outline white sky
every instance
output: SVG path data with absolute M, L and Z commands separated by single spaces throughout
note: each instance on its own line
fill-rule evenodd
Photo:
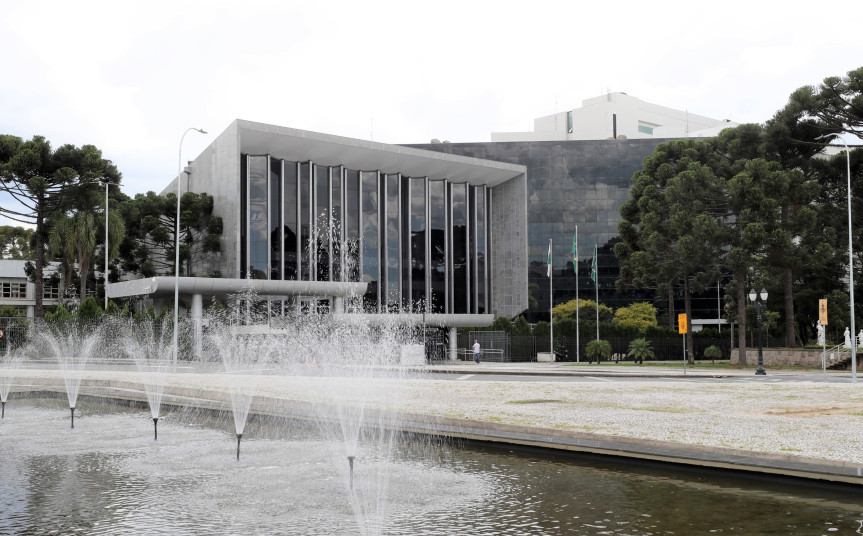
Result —
M 191 160 L 236 118 L 389 143 L 422 143 L 434 138 L 456 142 L 489 141 L 491 131 L 531 131 L 533 118 L 581 106 L 581 100 L 620 90 L 648 102 L 738 122 L 764 122 L 783 106 L 794 89 L 863 66 L 863 50 L 856 27 L 863 18 L 863 1 L 843 0 L 822 4 L 793 0 L 782 3 L 753 0 L 716 3 L 685 1 L 437 1 L 433 2 L 395 1 L 117 1 L 78 1 L 4 2 L 0 34 L 0 133 L 21 136 L 45 135 L 54 146 L 94 144 L 123 172 L 123 191 L 129 195 L 152 190 L 159 191 L 177 174 L 179 138 L 187 127 L 201 127 L 210 133 L 186 135 L 182 160 Z

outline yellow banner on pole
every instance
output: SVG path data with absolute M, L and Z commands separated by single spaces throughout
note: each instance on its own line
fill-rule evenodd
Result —
M 819 324 L 824 325 L 828 325 L 827 312 L 827 299 L 819 299 Z
M 688 333 L 688 318 L 686 314 L 678 314 L 678 330 L 680 334 Z

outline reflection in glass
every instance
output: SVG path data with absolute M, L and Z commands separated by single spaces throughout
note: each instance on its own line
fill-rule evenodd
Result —
M 330 225 L 331 233 L 331 249 L 332 281 L 342 281 L 341 254 L 342 216 L 342 169 L 339 165 L 331 169 L 331 221 Z
M 364 307 L 370 311 L 378 311 L 379 297 L 379 261 L 380 257 L 378 245 L 379 228 L 378 219 L 378 172 L 361 172 L 361 195 L 362 205 L 361 218 L 362 240 L 362 280 L 368 283 L 367 293 L 364 298 Z
M 452 296 L 453 302 L 452 313 L 459 314 L 468 314 L 468 271 L 467 227 L 468 223 L 467 216 L 467 184 L 451 184 L 452 237 Z
M 267 178 L 268 156 L 251 156 L 249 168 L 249 277 L 253 279 L 267 279 L 267 269 L 268 263 L 267 259 L 268 239 L 269 234 L 267 221 L 268 217 L 267 204 Z
M 284 161 L 284 190 L 283 211 L 284 233 L 284 280 L 297 280 L 297 224 L 298 220 L 297 201 L 298 197 L 297 166 L 297 162 Z
M 430 247 L 431 297 L 430 310 L 434 313 L 446 313 L 446 206 L 445 201 L 446 181 L 429 181 L 429 218 L 431 242 Z
M 485 272 L 486 244 L 485 234 L 486 230 L 486 204 L 485 197 L 486 191 L 484 186 L 478 186 L 473 188 L 475 196 L 474 204 L 475 208 L 475 223 L 476 229 L 474 234 L 475 252 L 475 276 L 473 280 L 476 291 L 476 302 L 473 307 L 475 313 L 483 314 L 487 311 L 486 302 L 486 276 Z
M 426 297 L 425 293 L 426 271 L 426 193 L 424 178 L 411 178 L 410 183 L 410 262 L 411 300 L 414 311 L 419 307 L 425 307 Z
M 313 243 L 316 251 L 315 260 L 315 281 L 329 281 L 329 263 L 330 255 L 329 250 L 330 238 L 329 213 L 329 195 L 330 167 L 315 164 L 315 211 L 313 215 L 313 222 L 314 228 Z
M 386 302 L 387 308 L 391 313 L 399 310 L 400 301 L 399 260 L 400 251 L 399 246 L 400 231 L 399 226 L 399 212 L 400 174 L 387 174 L 386 178 L 386 225 L 385 229 L 386 263 Z
M 351 170 L 345 170 L 345 200 L 344 221 L 342 227 L 345 239 L 344 264 L 345 280 L 353 282 L 359 281 L 359 265 L 358 250 L 360 231 L 359 180 L 359 172 Z
M 270 160 L 270 193 L 269 197 L 270 201 L 269 219 L 270 223 L 269 237 L 270 247 L 270 279 L 275 280 L 282 280 L 282 269 L 281 254 L 282 248 L 281 225 L 281 217 L 279 204 L 281 183 L 282 167 L 282 161 L 271 157 Z
M 301 280 L 310 281 L 310 244 L 312 215 L 311 210 L 312 205 L 311 188 L 311 163 L 302 163 L 300 166 L 300 214 L 301 218 L 300 229 L 301 278 Z

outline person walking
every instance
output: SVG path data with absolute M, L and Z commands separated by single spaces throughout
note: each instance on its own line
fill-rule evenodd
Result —
M 479 364 L 480 362 L 480 345 L 476 339 L 473 345 L 473 350 L 475 358 L 476 363 Z

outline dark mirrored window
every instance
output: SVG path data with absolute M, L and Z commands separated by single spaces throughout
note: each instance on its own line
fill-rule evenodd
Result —
M 297 204 L 298 196 L 298 163 L 285 160 L 283 168 L 284 172 L 283 189 L 284 187 L 283 206 L 284 246 L 284 280 L 297 280 L 298 214 Z
M 446 192 L 445 181 L 439 180 L 437 181 L 429 181 L 429 210 L 430 244 L 430 261 L 431 297 L 430 310 L 435 313 L 444 313 L 446 305 L 446 270 L 447 266 L 446 259 L 446 207 L 445 196 Z
M 282 280 L 282 230 L 280 204 L 279 202 L 280 198 L 282 167 L 282 161 L 278 159 L 270 158 L 270 175 L 269 186 L 270 190 L 269 229 L 270 257 L 270 279 L 275 280 Z
M 310 259 L 311 248 L 312 216 L 312 191 L 311 186 L 312 172 L 310 163 L 302 163 L 300 166 L 300 214 L 301 218 L 300 229 L 301 276 L 301 279 L 305 281 L 311 280 L 310 275 L 311 264 Z
M 452 247 L 452 277 L 451 288 L 453 304 L 452 313 L 459 314 L 468 314 L 468 252 L 467 227 L 468 223 L 467 206 L 467 184 L 451 184 L 451 201 L 452 221 L 451 225 Z
M 249 277 L 255 279 L 267 279 L 268 264 L 267 257 L 269 230 L 268 225 L 267 187 L 268 165 L 268 156 L 251 156 L 249 166 Z
M 364 306 L 369 310 L 377 310 L 378 304 L 380 257 L 379 247 L 378 182 L 378 172 L 361 172 L 361 195 L 362 205 L 361 220 L 362 242 L 362 280 L 368 283 L 367 292 L 364 301 Z
M 410 270 L 412 310 L 421 310 L 425 309 L 426 296 L 425 292 L 426 278 L 426 237 L 427 233 L 426 220 L 426 180 L 422 178 L 411 178 L 410 183 Z

